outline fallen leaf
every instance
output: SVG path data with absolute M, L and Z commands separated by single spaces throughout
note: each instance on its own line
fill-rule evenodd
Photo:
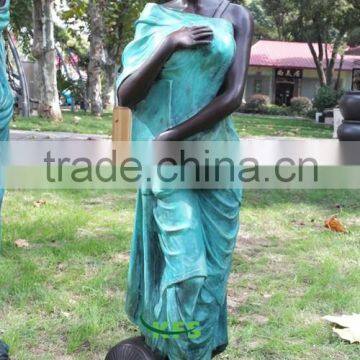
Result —
M 46 200 L 40 199 L 41 200 L 37 200 L 33 202 L 33 206 L 37 208 L 38 208 L 46 204 L 47 203 Z
M 331 316 L 326 316 L 322 318 L 331 323 L 336 325 L 332 330 L 343 339 L 348 341 L 351 343 L 360 343 L 360 314 L 352 314 L 354 315 Z
M 23 239 L 19 239 L 15 241 L 15 246 L 19 248 L 28 248 L 30 246 L 27 240 Z
M 347 231 L 345 227 L 337 217 L 338 216 L 334 215 L 333 216 L 325 221 L 325 227 L 335 232 L 347 233 Z

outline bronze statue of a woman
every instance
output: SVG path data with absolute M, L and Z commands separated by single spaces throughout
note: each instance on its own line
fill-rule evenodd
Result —
M 5 159 L 3 159 L 5 151 L 5 144 L 9 138 L 9 124 L 13 114 L 13 105 L 14 103 L 13 94 L 8 81 L 8 77 L 6 67 L 6 53 L 3 33 L 9 23 L 10 15 L 10 0 L 0 0 L 0 253 L 1 251 L 1 210 L 4 191 L 2 187 L 2 181 L 3 171 L 2 166 L 4 165 Z
M 140 329 L 143 336 L 125 340 L 109 351 L 107 359 L 135 359 L 206 360 L 223 351 L 228 344 L 226 292 L 232 257 L 239 227 L 239 211 L 241 203 L 241 191 L 232 189 L 206 190 L 182 189 L 152 190 L 139 190 L 137 202 L 135 228 L 132 242 L 126 310 L 129 317 Z M 247 72 L 253 31 L 253 20 L 246 8 L 231 3 L 227 0 L 174 0 L 162 5 L 148 3 L 137 21 L 135 39 L 125 48 L 123 56 L 123 70 L 118 79 L 118 103 L 133 110 L 132 140 L 148 140 L 177 141 L 190 139 L 196 141 L 238 141 L 238 137 L 229 117 L 241 104 Z
M 10 15 L 10 0 L 0 0 L 0 258 L 1 256 L 2 227 L 1 220 L 1 211 L 4 192 L 3 188 L 1 187 L 2 183 L 3 170 L 2 167 L 5 161 L 4 156 L 4 144 L 9 140 L 9 124 L 13 114 L 13 103 L 14 105 L 13 95 L 8 81 L 8 77 L 6 69 L 6 53 L 3 33 L 9 23 Z M 7 360 L 9 348 L 0 338 L 0 360 Z

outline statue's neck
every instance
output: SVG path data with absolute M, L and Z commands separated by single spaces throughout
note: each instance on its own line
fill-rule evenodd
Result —
M 221 1 L 222 0 L 179 0 L 178 2 L 178 6 L 184 10 L 189 12 L 198 13 L 202 13 L 206 14 L 214 9 L 218 6 Z
M 182 5 L 181 3 L 182 8 L 189 10 L 194 10 L 198 9 L 200 1 L 201 0 L 181 0 Z

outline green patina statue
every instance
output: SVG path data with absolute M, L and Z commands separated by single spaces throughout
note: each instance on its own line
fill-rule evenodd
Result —
M 106 360 L 136 359 L 141 360 L 165 359 L 170 360 L 208 360 L 225 350 L 228 343 L 227 316 L 227 285 L 233 253 L 239 228 L 239 213 L 241 202 L 241 189 L 170 189 L 154 186 L 150 189 L 140 189 L 138 193 L 135 227 L 132 244 L 126 307 L 126 311 L 131 321 L 138 326 L 142 336 L 124 340 L 109 351 Z M 252 17 L 246 9 L 227 0 L 174 0 L 164 4 L 148 3 L 136 23 L 135 39 L 124 50 L 122 61 L 123 69 L 117 81 L 119 104 L 133 110 L 132 140 L 150 141 L 154 140 L 169 141 L 191 140 L 197 142 L 239 141 L 230 116 L 241 104 L 249 58 L 253 28 Z
M 6 53 L 4 44 L 3 31 L 7 26 L 9 22 L 9 16 L 10 0 L 0 0 L 0 143 L 8 140 L 9 136 L 9 123 L 12 117 L 13 113 L 13 95 L 10 87 L 8 82 L 8 78 L 6 70 Z M 0 188 L 0 215 L 1 213 L 1 207 L 3 196 L 4 190 Z M 2 150 L 0 153 L 0 160 L 4 160 L 1 157 Z M 0 224 L 0 237 L 1 235 L 1 222 Z M 1 174 L 3 173 L 0 168 Z M 2 162 L 0 161 L 0 167 Z
M 3 142 L 8 140 L 9 136 L 9 123 L 13 114 L 13 95 L 9 85 L 6 69 L 6 53 L 4 44 L 3 31 L 7 26 L 9 22 L 9 16 L 10 0 L 0 0 L 0 144 Z M 8 360 L 8 346 L 0 340 L 0 360 Z M 0 188 L 0 217 L 1 215 L 1 208 L 4 190 Z M 2 153 L 0 149 L 0 175 L 2 174 L 1 163 Z M 1 240 L 1 217 L 0 219 L 0 242 Z

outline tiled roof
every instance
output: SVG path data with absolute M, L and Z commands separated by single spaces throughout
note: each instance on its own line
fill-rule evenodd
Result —
M 346 54 L 350 55 L 354 55 L 359 56 L 359 61 L 360 59 L 360 46 L 356 46 L 358 47 L 349 48 L 346 52 Z
M 253 45 L 252 50 L 250 64 L 252 66 L 259 66 L 281 68 L 315 69 L 316 69 L 315 63 L 307 43 L 261 40 Z M 360 60 L 360 56 L 350 55 L 345 55 L 344 59 L 343 70 L 347 71 L 351 71 L 355 68 L 359 68 Z M 337 60 L 336 68 L 338 70 L 340 55 Z M 331 54 L 331 49 L 329 45 L 329 57 Z M 317 49 L 317 43 L 314 48 Z

